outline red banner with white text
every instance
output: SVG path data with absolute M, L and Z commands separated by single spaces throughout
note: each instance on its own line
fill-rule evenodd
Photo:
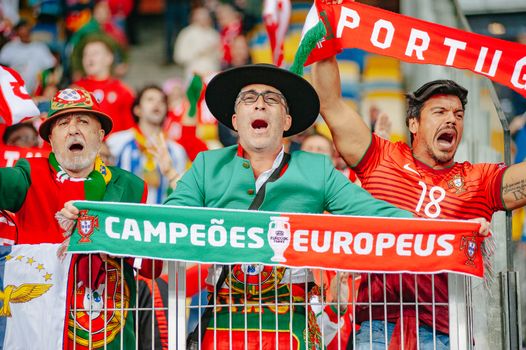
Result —
M 440 65 L 469 70 L 513 89 L 526 97 L 526 46 L 441 25 L 417 19 L 359 3 L 345 1 L 339 5 L 329 5 L 316 0 L 319 17 L 323 22 L 328 34 L 313 50 L 307 62 L 309 64 L 320 59 L 332 56 L 343 48 L 358 48 L 372 53 L 394 57 L 403 61 L 414 63 Z
M 10 146 L 0 145 L 0 167 L 13 167 L 18 159 L 22 158 L 45 157 L 49 155 L 50 151 L 49 149 L 33 148 L 25 148 Z

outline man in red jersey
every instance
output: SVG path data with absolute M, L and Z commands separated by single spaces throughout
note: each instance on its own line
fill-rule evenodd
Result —
M 82 65 L 85 76 L 79 80 L 75 81 L 73 85 L 81 87 L 93 94 L 99 103 L 102 110 L 112 116 L 113 120 L 113 131 L 115 132 L 132 128 L 135 124 L 132 114 L 132 107 L 134 100 L 134 92 L 120 80 L 112 76 L 112 68 L 114 61 L 114 56 L 112 47 L 108 39 L 101 35 L 95 35 L 88 38 L 81 44 L 82 60 Z
M 313 73 L 314 85 L 321 99 L 321 113 L 331 130 L 337 149 L 348 164 L 352 167 L 362 182 L 362 186 L 376 198 L 385 200 L 418 216 L 431 218 L 470 219 L 480 217 L 490 220 L 494 212 L 506 209 L 510 210 L 526 205 L 526 162 L 507 167 L 501 164 L 455 162 L 454 157 L 463 134 L 464 110 L 467 100 L 467 90 L 450 80 L 438 80 L 427 83 L 413 93 L 407 95 L 408 107 L 406 123 L 411 133 L 411 147 L 401 142 L 394 143 L 374 135 L 358 114 L 344 102 L 341 96 L 340 81 L 337 62 L 334 57 L 314 64 Z M 391 344 L 389 348 L 398 348 L 402 332 L 405 349 L 416 349 L 416 322 L 418 317 L 420 348 L 433 347 L 433 325 L 436 330 L 436 349 L 447 349 L 449 342 L 448 308 L 444 306 L 419 305 L 417 314 L 415 308 L 405 305 L 401 313 L 400 301 L 407 303 L 415 302 L 415 294 L 419 303 L 448 303 L 447 275 L 417 275 L 418 291 L 416 291 L 415 275 L 392 274 L 384 276 L 372 274 L 369 280 L 363 276 L 358 297 L 359 302 L 393 303 L 384 310 L 383 306 L 357 308 L 356 321 L 363 326 L 357 337 L 357 349 L 369 349 L 371 344 L 385 350 L 385 326 Z

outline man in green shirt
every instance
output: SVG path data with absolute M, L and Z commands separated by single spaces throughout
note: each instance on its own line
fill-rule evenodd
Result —
M 171 205 L 238 209 L 257 209 L 282 212 L 322 213 L 326 211 L 336 214 L 371 216 L 413 217 L 410 213 L 399 209 L 384 201 L 376 200 L 334 168 L 330 159 L 324 155 L 298 151 L 290 155 L 284 152 L 284 137 L 294 135 L 308 128 L 317 118 L 319 110 L 319 99 L 312 86 L 304 79 L 292 73 L 274 66 L 259 64 L 239 67 L 222 72 L 211 80 L 206 91 L 206 102 L 212 113 L 219 121 L 239 133 L 239 145 L 200 153 L 189 170 L 178 183 L 176 189 L 164 203 Z M 263 304 L 262 308 L 240 308 L 232 312 L 232 342 L 234 347 L 247 341 L 249 350 L 259 348 L 260 344 L 273 349 L 278 331 L 279 343 L 289 344 L 291 338 L 295 349 L 316 349 L 321 346 L 320 333 L 312 311 L 296 305 L 287 310 L 275 307 L 275 297 L 287 307 L 292 296 L 296 302 L 308 300 L 314 291 L 312 274 L 304 269 L 290 269 L 253 265 L 235 265 L 229 271 L 224 283 L 218 286 L 217 304 Z M 229 308 L 221 308 L 217 313 L 216 338 L 217 349 L 229 348 L 229 316 Z M 207 281 L 212 291 L 224 269 L 219 267 L 210 270 Z M 214 348 L 214 331 L 204 333 L 203 349 Z M 305 324 L 308 323 L 308 342 L 305 341 Z M 260 311 L 264 330 L 260 331 Z M 212 320 L 208 330 L 214 327 Z M 245 340 L 245 331 L 250 333 Z

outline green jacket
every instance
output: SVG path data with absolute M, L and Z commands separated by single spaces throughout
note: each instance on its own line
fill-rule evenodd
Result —
M 334 168 L 329 158 L 323 155 L 298 151 L 292 153 L 288 166 L 282 176 L 275 181 L 267 183 L 265 190 L 265 197 L 259 210 L 304 213 L 322 213 L 326 211 L 336 214 L 362 216 L 407 217 L 413 217 L 411 213 L 397 208 L 387 202 L 375 199 L 366 191 L 350 182 L 347 178 Z M 166 199 L 165 204 L 171 205 L 239 209 L 248 209 L 255 196 L 255 180 L 253 170 L 248 160 L 237 155 L 237 145 L 225 148 L 200 153 L 189 170 L 178 183 L 174 192 Z

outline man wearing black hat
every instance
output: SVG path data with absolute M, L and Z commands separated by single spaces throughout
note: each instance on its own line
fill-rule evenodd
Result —
M 256 209 L 283 212 L 321 213 L 328 211 L 336 214 L 411 217 L 410 213 L 400 210 L 385 202 L 373 199 L 368 193 L 352 183 L 333 167 L 331 160 L 323 155 L 299 151 L 290 155 L 284 152 L 283 137 L 294 135 L 308 128 L 317 118 L 319 110 L 319 99 L 312 86 L 304 79 L 288 71 L 269 65 L 248 65 L 224 71 L 211 80 L 206 91 L 206 102 L 212 113 L 219 121 L 239 133 L 239 145 L 200 153 L 189 170 L 178 183 L 176 189 L 164 203 L 172 205 L 239 209 Z M 213 287 L 222 274 L 226 284 L 220 283 L 216 287 L 219 291 L 218 302 L 228 300 L 230 286 L 232 294 L 231 303 L 243 304 L 245 287 L 252 291 L 247 295 L 248 303 L 275 303 L 276 293 L 280 302 L 290 303 L 289 285 L 294 284 L 292 292 L 296 301 L 306 300 L 306 282 L 313 282 L 312 275 L 302 269 L 275 268 L 256 265 L 235 266 L 229 271 L 231 278 L 225 277 L 220 268 L 210 271 L 207 282 Z M 306 319 L 306 310 L 295 306 L 293 329 L 289 330 L 290 311 L 284 312 L 264 305 L 264 330 L 260 333 L 259 312 L 246 313 L 233 311 L 232 328 L 242 330 L 233 334 L 233 342 L 243 345 L 245 329 L 252 332 L 248 339 L 250 349 L 259 348 L 261 333 L 263 348 L 274 348 L 278 330 L 280 343 L 289 344 L 290 339 L 303 344 Z M 217 349 L 229 348 L 229 332 L 220 330 L 228 327 L 229 309 L 224 307 L 217 315 Z M 214 348 L 214 332 L 205 332 L 202 346 Z M 314 340 L 319 339 L 315 334 L 317 327 L 310 323 L 309 330 Z M 279 313 L 279 326 L 274 323 L 275 312 Z M 245 328 L 245 316 L 249 319 Z M 212 321 L 208 329 L 214 326 Z
M 365 188 L 376 198 L 387 201 L 418 216 L 432 218 L 464 219 L 483 218 L 489 221 L 494 212 L 506 209 L 511 210 L 526 205 L 526 162 L 506 167 L 502 164 L 476 164 L 455 162 L 454 157 L 463 133 L 464 113 L 468 91 L 451 80 L 436 80 L 425 84 L 413 93 L 407 95 L 408 106 L 406 123 L 411 133 L 411 147 L 401 142 L 394 143 L 380 138 L 372 133 L 359 115 L 345 103 L 341 95 L 340 80 L 337 62 L 334 57 L 315 64 L 313 70 L 314 85 L 321 99 L 321 113 L 331 130 L 337 149 L 346 162 L 353 168 Z M 385 310 L 387 310 L 388 338 L 393 335 L 391 343 L 398 344 L 402 338 L 407 349 L 416 345 L 416 319 L 418 315 L 420 347 L 433 348 L 433 326 L 436 330 L 436 349 L 448 348 L 449 338 L 448 307 L 431 305 L 448 302 L 447 275 L 419 275 L 417 295 L 415 289 L 415 276 L 392 274 L 386 276 L 372 274 L 369 283 L 362 277 L 358 298 L 359 302 L 391 302 L 387 309 L 382 305 L 372 307 L 372 311 L 366 306 L 358 307 L 355 321 L 363 325 L 357 336 L 357 349 L 369 349 L 371 328 L 374 335 L 373 344 L 384 346 Z M 395 305 L 401 301 L 400 287 L 401 283 L 404 302 L 414 303 L 416 294 L 420 303 L 417 313 L 414 307 L 405 305 L 401 316 L 400 305 Z

